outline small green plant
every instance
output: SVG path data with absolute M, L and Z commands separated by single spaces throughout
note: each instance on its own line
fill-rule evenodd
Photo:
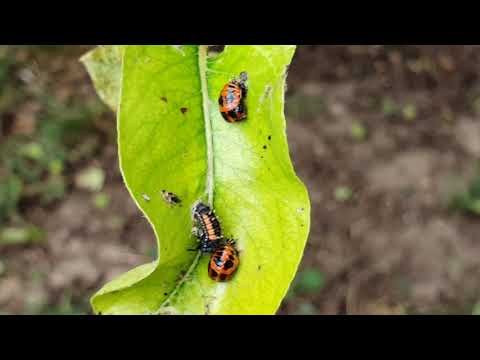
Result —
M 44 231 L 34 226 L 28 226 L 26 227 L 7 227 L 0 230 L 0 245 L 20 245 L 32 243 L 36 243 L 42 241 L 45 237 Z
M 395 100 L 388 96 L 385 96 L 382 101 L 382 109 L 383 113 L 387 119 L 392 120 L 398 120 L 402 119 L 408 122 L 414 121 L 417 117 L 417 109 L 416 105 L 412 103 L 408 103 L 402 106 L 402 104 L 396 102 Z
M 103 193 L 99 193 L 94 196 L 93 201 L 96 208 L 103 210 L 107 208 L 110 202 L 110 198 L 107 194 Z
M 294 287 L 297 292 L 304 293 L 317 293 L 324 287 L 325 283 L 325 279 L 324 274 L 320 271 L 316 269 L 307 269 L 307 270 L 300 272 L 296 280 Z
M 6 266 L 4 262 L 0 260 L 0 277 L 5 274 L 7 269 L 6 270 Z
M 76 184 L 79 188 L 93 192 L 101 191 L 104 185 L 105 179 L 105 173 L 101 168 L 97 167 L 89 167 L 77 175 L 75 181 Z
M 335 190 L 335 199 L 339 202 L 347 202 L 347 201 L 351 200 L 352 196 L 353 196 L 353 192 L 351 188 L 344 186 L 340 186 L 342 187 L 337 187 Z
M 480 166 L 476 174 L 470 183 L 467 190 L 463 192 L 456 194 L 453 198 L 450 204 L 452 208 L 460 210 L 470 214 L 480 216 Z
M 472 310 L 472 315 L 476 315 L 476 316 L 480 315 L 480 302 L 475 304 Z
M 0 180 L 0 223 L 5 221 L 9 218 L 13 216 L 17 213 L 17 205 L 21 197 L 23 183 L 20 177 L 16 176 L 6 176 Z
M 310 295 L 319 293 L 323 289 L 325 285 L 325 277 L 323 273 L 317 269 L 313 268 L 309 268 L 302 271 L 298 272 L 288 291 L 287 295 L 284 299 L 290 301 L 302 295 Z
M 399 114 L 400 108 L 392 98 L 387 96 L 383 98 L 382 105 L 382 110 L 385 116 L 389 118 L 392 118 Z
M 408 104 L 403 107 L 402 112 L 403 116 L 406 121 L 410 122 L 416 119 L 417 115 L 417 110 L 415 105 L 413 104 Z
M 362 142 L 366 140 L 368 133 L 367 129 L 364 125 L 359 122 L 354 122 L 351 128 L 351 135 L 354 140 L 360 142 Z

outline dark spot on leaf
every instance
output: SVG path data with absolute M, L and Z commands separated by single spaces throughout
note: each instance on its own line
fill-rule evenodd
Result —
M 188 112 L 188 108 L 184 107 L 183 107 L 179 110 L 181 110 L 182 114 L 184 114 Z
M 233 267 L 233 262 L 231 260 L 227 260 L 224 266 L 227 270 Z
M 264 95 L 264 97 L 265 97 L 269 96 L 272 89 L 272 86 L 268 85 L 266 88 Z
M 264 157 L 265 156 L 261 156 L 262 160 Z
M 268 137 L 268 140 L 271 140 L 272 136 L 270 134 Z
M 102 315 L 102 312 L 98 312 L 98 315 Z
M 169 102 L 168 101 L 166 97 L 161 97 L 161 100 L 165 102 Z
M 261 268 L 261 265 L 258 265 L 258 269 L 260 272 Z
M 164 296 L 167 296 L 168 294 L 169 293 L 164 293 Z
M 265 146 L 264 144 L 263 149 L 265 149 L 266 151 L 267 147 L 266 144 Z

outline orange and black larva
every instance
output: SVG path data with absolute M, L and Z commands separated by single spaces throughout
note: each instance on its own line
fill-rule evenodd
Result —
M 215 251 L 220 244 L 220 242 L 223 238 L 222 231 L 220 224 L 212 209 L 207 205 L 201 202 L 194 203 L 192 210 L 192 214 L 193 220 L 197 223 L 198 227 L 196 226 L 191 230 L 200 242 L 196 250 L 200 250 L 204 253 L 211 253 Z
M 235 79 L 226 84 L 220 92 L 219 105 L 220 112 L 225 121 L 232 123 L 238 122 L 247 119 L 247 107 L 245 101 L 247 94 L 247 89 L 246 82 L 248 78 L 248 74 L 245 72 L 241 72 L 239 78 L 240 79 Z
M 235 247 L 235 242 L 230 239 L 219 245 L 213 253 L 210 260 L 208 268 L 208 274 L 211 279 L 215 281 L 220 282 L 228 281 L 231 279 L 238 268 L 240 261 L 238 252 Z

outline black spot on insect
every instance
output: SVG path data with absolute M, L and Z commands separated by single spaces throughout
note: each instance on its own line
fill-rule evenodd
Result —
M 269 142 L 271 140 L 272 136 L 270 134 L 268 137 Z
M 161 100 L 165 102 L 166 104 L 168 101 L 166 97 L 165 97 L 161 97 Z
M 233 262 L 231 260 L 227 260 L 225 263 L 224 267 L 226 268 L 224 269 L 228 269 L 227 270 L 233 267 Z
M 227 112 L 227 113 L 231 119 L 236 119 L 237 115 L 237 111 L 235 110 L 234 110 Z
M 221 276 L 220 274 L 220 280 L 222 281 L 226 280 L 227 276 L 226 274 L 222 274 Z
M 229 255 L 229 260 L 234 261 L 235 259 L 233 255 Z
M 267 147 L 266 144 L 265 146 L 264 144 L 263 149 L 265 149 L 266 151 Z
M 210 275 L 213 277 L 217 277 L 218 275 L 218 274 L 215 270 L 211 269 L 210 270 Z
M 183 106 L 180 110 L 182 113 L 183 114 L 187 113 L 188 112 L 188 108 L 184 107 Z

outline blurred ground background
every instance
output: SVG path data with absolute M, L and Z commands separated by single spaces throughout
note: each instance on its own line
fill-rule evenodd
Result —
M 480 314 L 480 243 L 478 239 L 480 207 L 480 176 L 478 165 L 480 154 L 480 46 L 394 45 L 330 46 L 299 46 L 289 72 L 286 108 L 290 150 L 296 170 L 309 189 L 312 205 L 312 223 L 310 237 L 299 273 L 278 314 Z M 117 160 L 115 118 L 97 97 L 87 74 L 77 59 L 91 46 L 0 46 L 0 314 L 82 314 L 90 312 L 88 299 L 101 285 L 123 272 L 155 258 L 154 235 L 123 186 Z

